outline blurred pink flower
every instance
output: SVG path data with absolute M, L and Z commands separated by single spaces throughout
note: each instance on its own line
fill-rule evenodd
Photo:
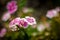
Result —
M 18 17 L 14 19 L 9 23 L 9 27 L 11 27 L 15 25 L 18 25 L 20 20 L 20 17 Z
M 57 11 L 55 10 L 49 10 L 46 15 L 46 17 L 51 18 L 55 17 L 56 15 L 57 17 Z
M 7 3 L 7 9 L 9 13 L 10 11 L 10 14 L 12 14 L 16 12 L 18 7 L 17 6 L 17 2 L 16 1 L 12 1 Z
M 33 17 L 29 17 L 23 18 L 18 17 L 14 19 L 9 23 L 9 28 L 13 31 L 15 31 L 19 28 L 17 26 L 21 27 L 26 28 L 29 26 L 27 25 L 32 25 L 36 24 L 36 22 L 34 18 Z
M 46 26 L 45 28 L 44 24 L 40 24 L 39 26 L 38 24 L 37 30 L 41 32 L 45 30 Z
M 20 27 L 27 28 L 28 27 L 28 23 L 26 22 L 25 18 L 21 18 L 19 24 Z
M 28 26 L 28 23 L 26 22 L 24 18 L 16 17 L 18 18 L 13 19 L 9 24 L 9 26 L 10 30 L 15 31 L 20 29 L 16 26 L 22 27 L 25 28 L 29 27 Z
M 6 28 L 2 28 L 4 29 L 1 29 L 0 33 L 0 37 L 3 37 L 6 33 L 7 29 L 6 31 Z
M 5 12 L 7 13 L 3 14 L 2 19 L 3 21 L 7 21 L 11 16 L 9 12 Z
M 29 25 L 33 25 L 36 24 L 36 21 L 34 17 L 32 17 L 26 16 L 25 19 L 26 17 L 26 21 Z
M 14 19 L 9 23 L 9 27 L 12 31 L 16 31 L 17 29 L 17 25 L 19 24 L 20 18 L 21 17 L 18 17 Z

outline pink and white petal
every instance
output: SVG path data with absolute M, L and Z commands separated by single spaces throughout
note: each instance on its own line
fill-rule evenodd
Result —
M 26 19 L 26 23 L 27 21 L 29 25 L 37 24 L 36 23 L 36 22 L 35 18 L 27 16 L 25 17 Z
M 20 27 L 23 26 L 25 28 L 27 28 L 28 24 L 25 19 L 26 18 L 21 18 L 20 23 L 19 22 Z
M 4 35 L 5 35 L 7 31 L 6 28 L 3 28 L 0 33 L 0 37 L 4 37 Z
M 20 20 L 20 17 L 18 17 L 14 19 L 9 23 L 9 27 L 16 25 L 18 25 Z
M 7 13 L 3 14 L 2 19 L 3 21 L 7 21 L 11 16 L 9 12 L 5 12 Z
M 57 11 L 55 10 L 49 10 L 46 15 L 46 17 L 51 18 L 55 17 L 57 15 Z

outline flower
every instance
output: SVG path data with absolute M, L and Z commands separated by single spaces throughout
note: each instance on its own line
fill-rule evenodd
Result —
M 9 27 L 12 31 L 16 31 L 16 29 L 18 29 L 20 27 L 27 28 L 29 24 L 32 25 L 36 24 L 36 22 L 34 18 L 33 17 L 29 17 L 23 18 L 18 17 L 14 19 L 9 23 Z M 17 28 L 17 26 L 18 26 L 18 27 Z
M 7 7 L 8 13 L 9 11 L 11 15 L 12 14 L 16 12 L 17 10 L 17 2 L 16 1 L 12 1 L 7 3 Z
M 34 17 L 32 17 L 26 16 L 25 18 L 27 23 L 30 25 L 32 25 L 36 24 L 36 21 Z
M 28 23 L 26 22 L 25 18 L 21 18 L 19 24 L 20 28 L 21 27 L 27 28 L 28 27 Z
M 6 33 L 7 29 L 6 31 L 6 28 L 3 28 L 0 32 L 0 37 L 3 37 Z
M 14 19 L 9 23 L 9 27 L 12 31 L 16 31 L 18 28 L 17 27 L 18 23 L 19 25 L 20 17 L 18 17 Z
M 55 17 L 56 15 L 57 17 L 57 11 L 55 10 L 49 10 L 46 15 L 46 17 L 51 18 Z
M 6 21 L 12 16 L 8 13 L 10 12 L 6 12 L 2 17 L 3 22 L 4 21 Z
M 37 30 L 41 32 L 45 30 L 46 27 L 42 24 L 40 24 L 39 26 L 38 24 Z
M 20 17 L 18 17 L 14 19 L 9 23 L 10 28 L 11 27 L 14 25 L 18 25 L 20 20 Z

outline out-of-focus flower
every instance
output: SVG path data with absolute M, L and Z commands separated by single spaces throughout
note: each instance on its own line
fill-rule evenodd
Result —
M 9 28 L 13 31 L 16 31 L 17 27 L 18 23 L 19 25 L 20 17 L 18 17 L 14 19 L 9 23 Z M 16 30 L 14 30 L 14 29 L 15 29 Z
M 4 35 L 5 35 L 7 30 L 5 29 L 7 28 L 2 28 L 4 29 L 1 29 L 0 33 L 0 37 L 4 37 Z
M 38 24 L 37 30 L 41 32 L 45 30 L 46 26 L 45 28 L 44 24 L 40 24 L 39 26 Z
M 12 27 L 14 25 L 18 25 L 20 20 L 20 17 L 18 17 L 14 19 L 9 23 L 9 27 Z
M 27 28 L 28 27 L 28 23 L 26 22 L 25 18 L 21 18 L 19 24 L 20 28 L 21 27 Z
M 49 10 L 46 15 L 46 17 L 51 18 L 55 17 L 56 15 L 57 17 L 57 11 L 55 10 Z
M 26 17 L 26 21 L 29 25 L 33 25 L 36 24 L 36 21 L 34 17 L 32 17 L 26 16 L 25 19 Z
M 7 21 L 11 16 L 9 12 L 6 12 L 2 17 L 3 22 L 4 21 Z
M 17 6 L 17 2 L 16 1 L 12 1 L 7 3 L 7 9 L 9 13 L 10 11 L 10 14 L 12 14 L 16 12 L 18 7 Z
M 55 11 L 56 10 L 58 13 L 60 11 L 60 7 L 56 7 Z
M 27 25 L 32 25 L 36 24 L 36 20 L 32 17 L 31 17 L 27 16 L 29 17 L 23 18 L 18 17 L 12 20 L 9 24 L 9 28 L 13 30 L 14 32 L 14 28 L 16 30 L 18 25 L 20 27 L 27 28 L 29 26 Z
M 30 8 L 23 8 L 22 12 L 23 10 L 23 14 L 24 13 L 32 12 L 34 10 Z

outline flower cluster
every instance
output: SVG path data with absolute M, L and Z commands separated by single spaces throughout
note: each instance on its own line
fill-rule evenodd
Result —
M 23 18 L 18 17 L 14 19 L 9 23 L 9 27 L 12 31 L 16 31 L 18 28 L 19 27 L 27 28 L 29 26 L 27 25 L 32 25 L 36 24 L 36 21 L 34 17 L 25 16 L 27 17 Z M 17 28 L 17 26 L 18 26 L 18 27 Z
M 17 8 L 17 2 L 15 1 L 12 1 L 8 2 L 6 7 L 7 9 L 7 13 L 6 11 L 2 17 L 2 20 L 5 21 L 7 21 L 11 16 L 11 14 L 14 14 L 17 10 L 18 6 Z

